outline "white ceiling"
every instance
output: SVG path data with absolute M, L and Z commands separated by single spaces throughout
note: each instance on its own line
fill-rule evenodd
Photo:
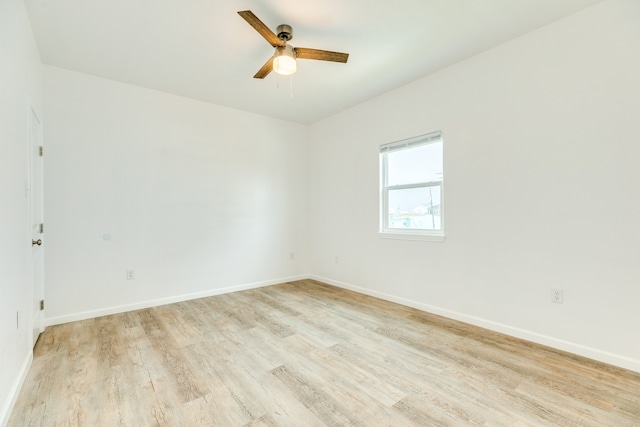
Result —
M 590 6 L 598 0 L 288 0 L 24 0 L 43 63 L 260 114 L 306 124 L 314 122 Z M 339 51 L 350 53 L 348 64 L 303 60 L 298 60 L 298 70 L 292 79 L 272 73 L 262 80 L 251 78 L 274 51 L 268 43 L 238 15 L 237 11 L 250 9 L 273 31 L 282 22 L 291 25 L 294 31 L 293 46 Z

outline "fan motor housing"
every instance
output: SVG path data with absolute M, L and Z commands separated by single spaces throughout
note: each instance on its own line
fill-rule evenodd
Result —
M 282 24 L 277 27 L 277 37 L 281 40 L 285 41 L 289 41 L 292 39 L 293 35 L 292 27 L 290 25 Z

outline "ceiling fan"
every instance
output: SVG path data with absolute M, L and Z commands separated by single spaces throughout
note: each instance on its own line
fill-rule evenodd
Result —
M 277 35 L 270 30 L 253 12 L 247 10 L 237 12 L 244 19 L 275 48 L 275 53 L 260 69 L 254 76 L 254 78 L 263 79 L 273 70 L 280 74 L 288 75 L 293 74 L 296 70 L 296 58 L 328 61 L 346 63 L 348 59 L 349 54 L 345 53 L 314 49 L 294 47 L 286 43 L 291 40 L 293 36 L 292 27 L 285 24 L 277 26 Z

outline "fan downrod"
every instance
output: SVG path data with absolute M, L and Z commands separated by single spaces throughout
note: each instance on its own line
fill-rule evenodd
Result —
M 293 37 L 293 31 L 291 25 L 282 24 L 277 27 L 277 37 L 281 40 L 285 42 L 290 41 Z

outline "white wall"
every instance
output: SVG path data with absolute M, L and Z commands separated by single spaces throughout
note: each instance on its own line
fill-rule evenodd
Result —
M 640 1 L 608 1 L 313 125 L 310 152 L 310 216 L 312 271 L 317 278 L 609 362 L 640 371 L 640 264 L 637 259 L 640 253 L 640 139 L 638 129 L 640 101 Z M 438 130 L 443 131 L 445 144 L 445 215 L 447 240 L 443 243 L 390 240 L 378 238 L 378 145 Z M 550 303 L 550 288 L 564 288 L 565 304 Z
M 306 159 L 308 132 L 307 127 L 64 70 L 45 66 L 46 122 L 45 207 L 47 242 L 46 273 L 47 324 L 51 324 L 162 303 L 277 282 L 308 274 L 308 248 Z M 135 280 L 126 280 L 127 269 L 135 270 Z
M 29 279 L 29 263 L 30 239 L 28 215 L 28 200 L 25 194 L 27 174 L 28 130 L 27 116 L 30 101 L 36 110 L 41 110 L 42 80 L 40 60 L 23 4 L 21 0 L 2 0 L 0 4 L 0 426 L 6 423 L 18 389 L 31 360 L 31 327 L 30 322 L 32 318 Z M 20 324 L 17 328 L 16 312 L 20 312 Z

